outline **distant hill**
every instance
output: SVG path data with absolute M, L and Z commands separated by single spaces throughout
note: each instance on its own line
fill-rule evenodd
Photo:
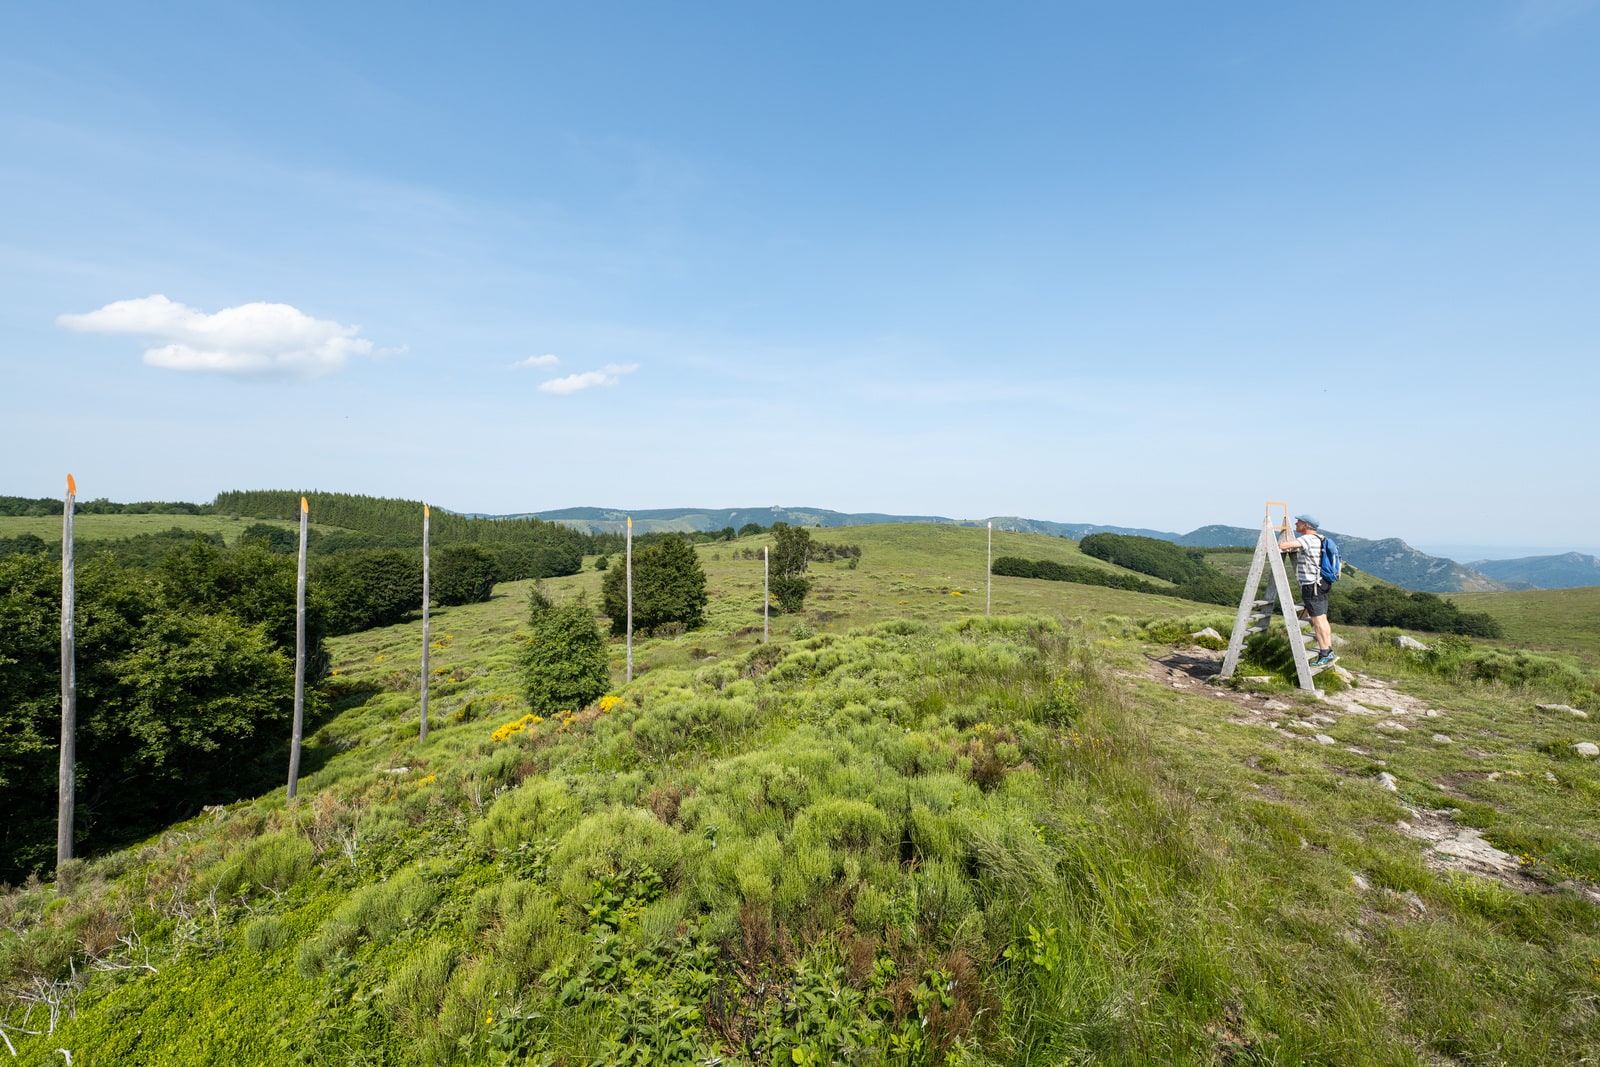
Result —
M 1536 589 L 1555 589 L 1600 586 L 1600 558 L 1575 551 L 1559 555 L 1537 556 L 1505 560 L 1479 560 L 1469 565 L 1471 569 L 1508 585 L 1522 584 Z
M 509 516 L 474 516 L 504 518 L 533 517 L 566 525 L 591 533 L 620 533 L 625 529 L 627 517 L 631 514 L 636 532 L 681 532 L 718 530 L 731 526 L 736 529 L 751 522 L 767 527 L 779 521 L 798 526 L 834 527 L 903 522 L 967 525 L 973 524 L 938 516 L 901 516 L 872 513 L 841 513 L 827 509 L 772 507 L 718 509 L 680 508 L 633 511 L 591 507 L 580 507 Z

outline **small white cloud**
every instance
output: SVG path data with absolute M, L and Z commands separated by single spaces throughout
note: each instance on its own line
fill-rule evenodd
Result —
M 601 370 L 583 372 L 545 381 L 539 385 L 540 391 L 561 395 L 568 395 L 589 388 L 599 386 L 611 387 L 619 383 L 621 376 L 633 373 L 638 369 L 639 364 L 609 364 Z
M 554 366 L 560 363 L 560 358 L 552 354 L 546 354 L 535 356 L 531 356 L 517 362 L 514 367 L 541 368 Z
M 318 377 L 341 369 L 351 356 L 372 355 L 372 342 L 357 336 L 360 328 L 310 317 L 291 305 L 256 302 L 208 314 L 158 295 L 116 302 L 89 313 L 59 315 L 57 325 L 78 332 L 145 337 L 157 343 L 143 353 L 146 364 L 176 370 L 262 377 Z

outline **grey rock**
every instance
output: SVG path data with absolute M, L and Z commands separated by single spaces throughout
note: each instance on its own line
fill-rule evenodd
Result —
M 1385 789 L 1392 792 L 1397 792 L 1398 788 L 1397 779 L 1387 771 L 1379 772 L 1378 779 L 1381 786 Z
M 1328 735 L 1324 734 L 1316 734 L 1313 740 L 1322 745 L 1332 745 L 1336 743 L 1335 739 Z
M 1431 647 L 1407 635 L 1402 634 L 1394 638 L 1394 644 L 1403 649 L 1418 651 L 1428 651 Z
M 1592 742 L 1579 742 L 1571 746 L 1573 751 L 1581 757 L 1590 758 L 1600 757 L 1600 747 Z
M 1560 712 L 1564 712 L 1575 717 L 1582 718 L 1589 718 L 1587 712 L 1569 705 L 1563 704 L 1536 704 L 1536 708 L 1541 711 Z
M 1207 627 L 1190 635 L 1191 637 L 1198 638 L 1209 638 L 1220 641 L 1225 640 L 1221 634 L 1212 627 Z
M 1449 744 L 1453 743 L 1451 738 L 1447 735 L 1436 733 L 1431 736 L 1433 741 L 1440 744 Z

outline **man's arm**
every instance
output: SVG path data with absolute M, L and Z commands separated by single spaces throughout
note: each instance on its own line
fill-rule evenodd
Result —
M 1279 540 L 1278 545 L 1281 551 L 1288 552 L 1298 551 L 1302 547 L 1298 538 L 1283 538 Z

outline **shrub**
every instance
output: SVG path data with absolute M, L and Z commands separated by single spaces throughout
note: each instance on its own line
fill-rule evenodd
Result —
M 250 950 L 259 953 L 270 952 L 286 944 L 290 937 L 290 931 L 281 920 L 273 916 L 264 916 L 251 922 L 245 929 L 245 943 Z
M 523 646 L 521 667 L 525 694 L 533 713 L 546 715 L 581 708 L 598 699 L 609 689 L 610 675 L 605 640 L 583 595 L 560 605 L 552 605 L 540 595 L 530 596 L 529 640 Z
M 430 941 L 411 953 L 382 991 L 384 1005 L 394 1017 L 402 1033 L 414 1041 L 426 1035 L 437 1014 L 458 959 L 457 949 L 447 942 Z
M 706 578 L 693 547 L 686 539 L 674 536 L 655 541 L 638 550 L 633 558 L 633 623 L 637 630 L 650 634 L 673 624 L 692 629 L 702 625 L 707 601 Z M 608 570 L 602 583 L 603 610 L 611 618 L 611 633 L 620 635 L 627 630 L 627 576 L 625 567 Z
M 770 581 L 770 588 L 773 599 L 781 611 L 788 613 L 802 612 L 804 600 L 812 586 L 809 580 L 797 577 L 772 577 Z
M 259 837 L 245 852 L 242 862 L 243 878 L 249 884 L 282 891 L 300 880 L 308 873 L 316 856 L 310 843 L 291 830 Z

